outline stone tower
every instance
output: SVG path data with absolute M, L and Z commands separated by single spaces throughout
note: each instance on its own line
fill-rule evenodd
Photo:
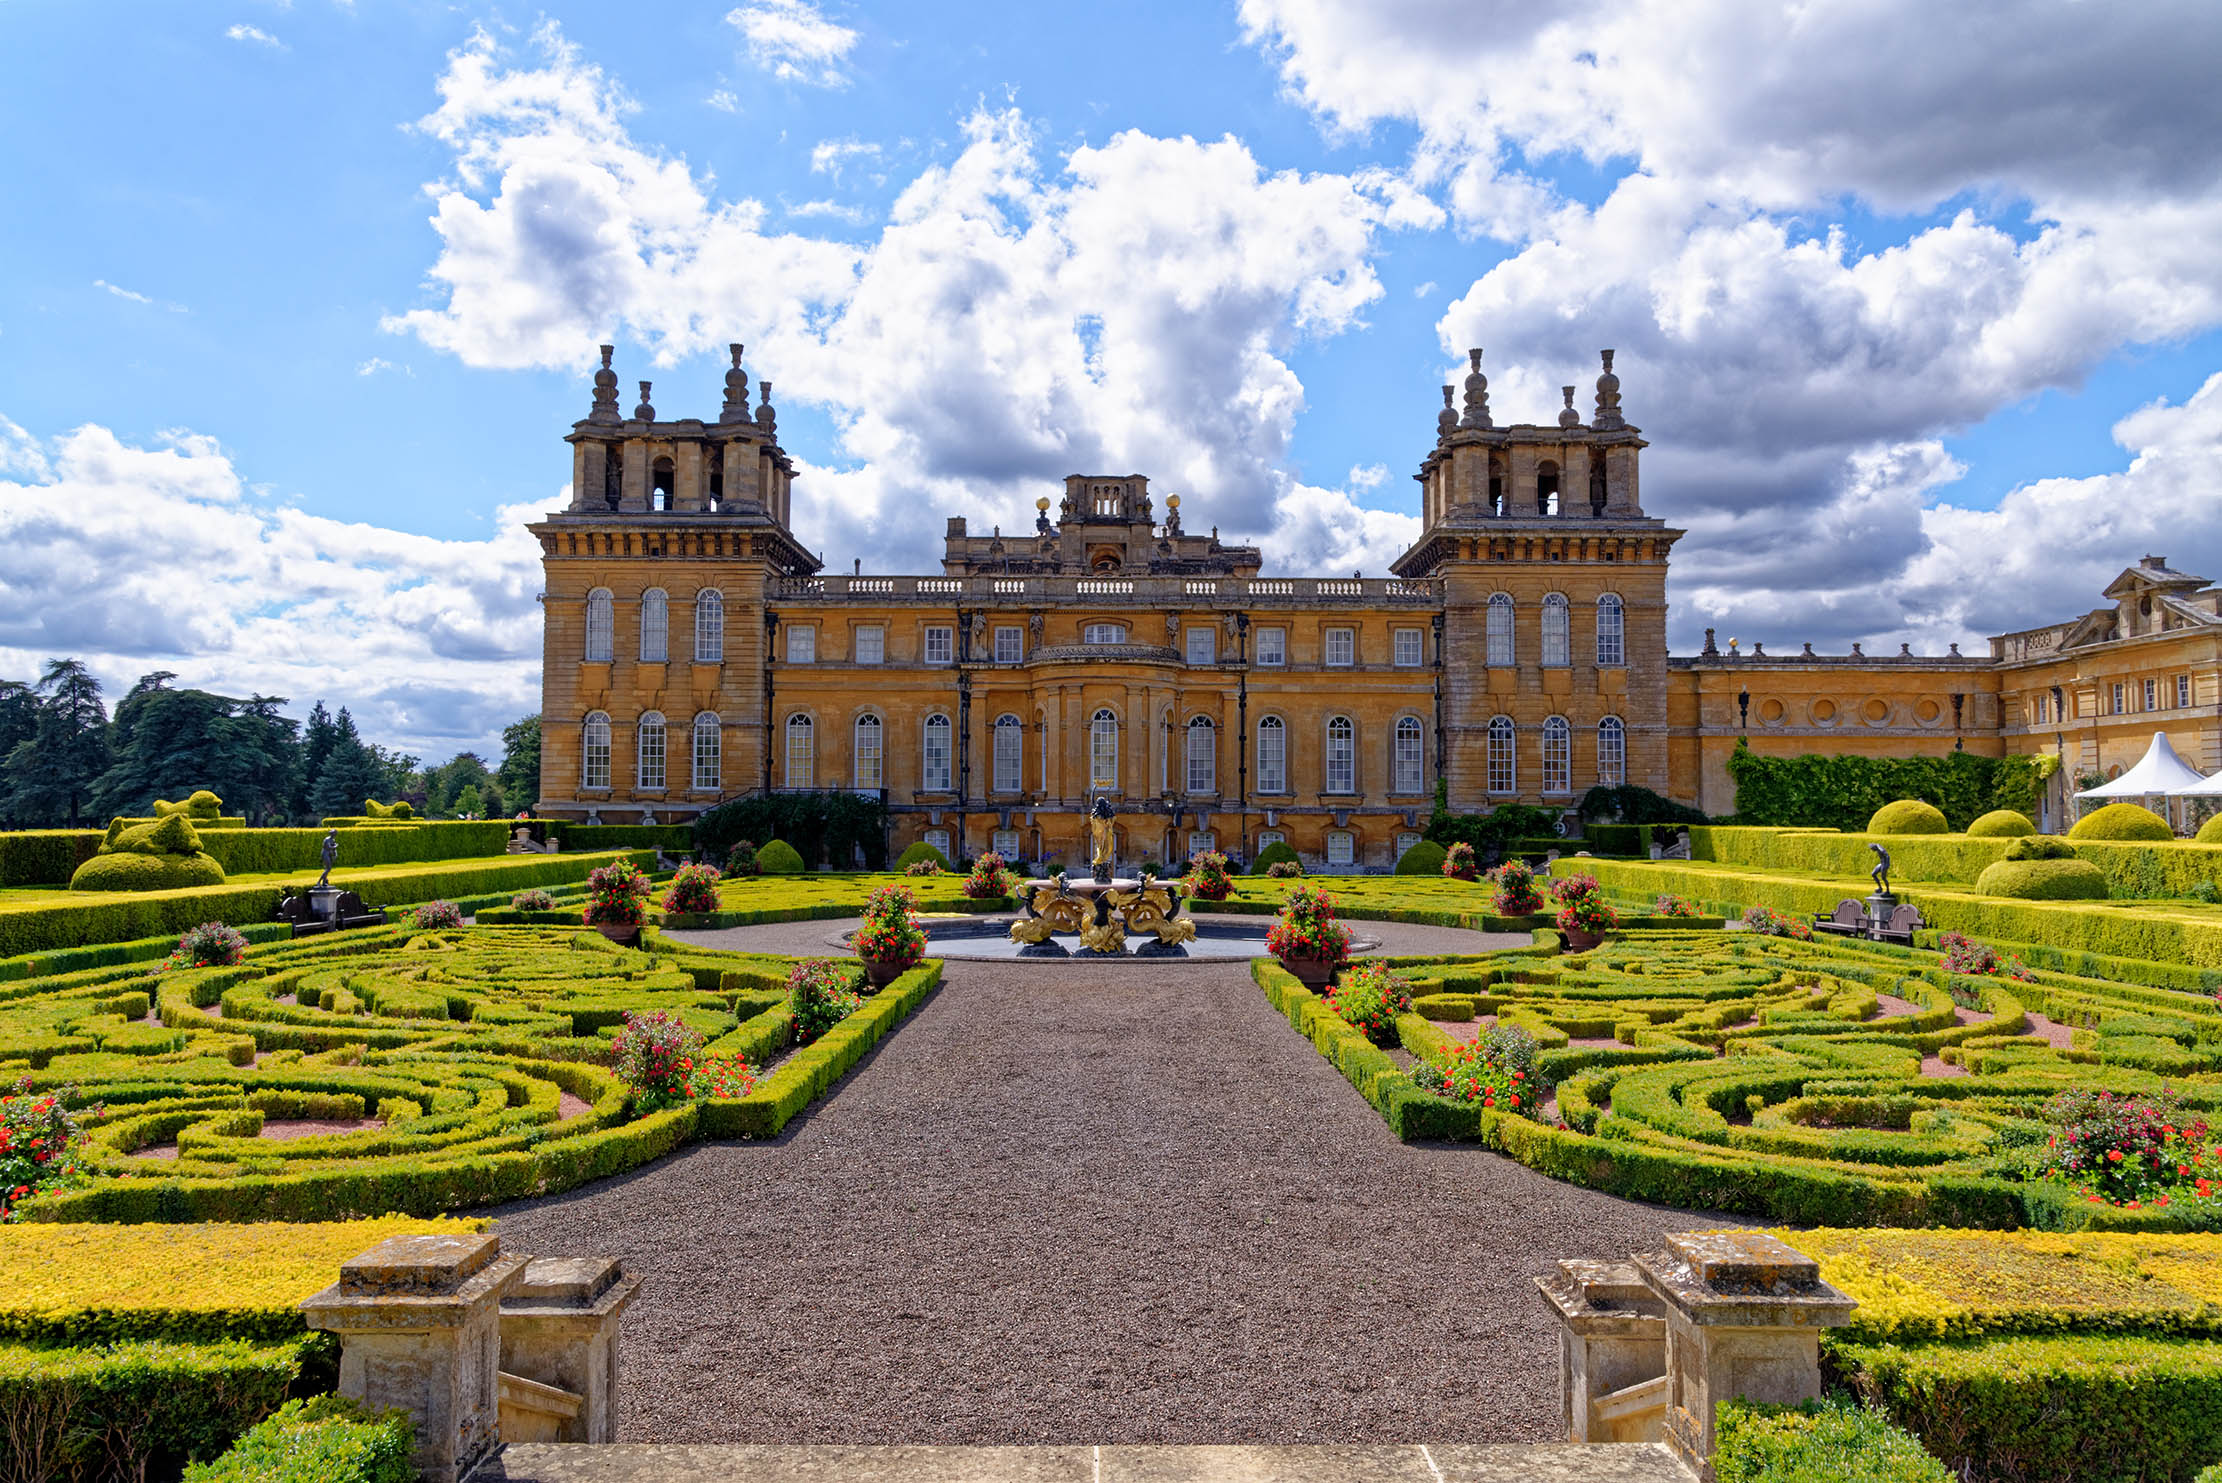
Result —
M 1444 602 L 1444 693 L 1442 750 L 1453 812 L 1479 812 L 1504 802 L 1565 806 L 1597 782 L 1627 782 L 1667 792 L 1665 587 L 1669 550 L 1682 533 L 1644 515 L 1639 496 L 1640 432 L 1624 420 L 1612 350 L 1603 351 L 1593 418 L 1584 424 L 1568 385 L 1554 426 L 1494 423 L 1478 348 L 1462 391 L 1445 385 L 1436 444 L 1415 476 L 1422 489 L 1423 533 L 1392 568 L 1400 577 L 1439 580 Z

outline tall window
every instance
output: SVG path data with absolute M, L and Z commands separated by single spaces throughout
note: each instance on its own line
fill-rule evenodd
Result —
M 1489 721 L 1487 733 L 1487 787 L 1490 794 L 1512 794 L 1516 787 L 1514 724 L 1509 717 L 1499 715 Z
M 854 643 L 855 661 L 860 664 L 879 664 L 884 662 L 885 644 L 885 631 L 883 626 L 877 625 L 859 626 L 855 631 Z
M 1397 629 L 1394 635 L 1394 664 L 1399 667 L 1419 667 L 1423 662 L 1423 637 L 1420 629 Z
M 1509 667 L 1515 664 L 1514 611 L 1513 599 L 1506 593 L 1495 593 L 1488 600 L 1486 623 L 1487 664 L 1493 667 Z
M 2112 714 L 2122 714 L 2126 712 L 2125 695 L 2125 687 L 2123 683 L 2114 683 L 2111 688 Z
M 586 605 L 584 659 L 589 662 L 607 662 L 613 658 L 613 599 L 609 590 L 597 588 L 587 595 Z
M 882 725 L 878 715 L 866 714 L 858 717 L 854 726 L 853 762 L 854 786 L 860 789 L 878 789 L 884 786 L 883 771 Z
M 1405 794 L 1417 794 L 1424 788 L 1423 744 L 1423 728 L 1417 717 L 1406 716 L 1398 721 L 1394 734 L 1393 761 L 1393 792 Z
M 993 728 L 992 749 L 992 785 L 995 792 L 1016 793 L 1022 791 L 1023 727 L 1019 718 L 1011 713 L 997 718 Z
M 1119 724 L 1116 716 L 1110 709 L 1100 709 L 1092 716 L 1090 728 L 1090 785 L 1092 789 L 1118 790 L 1119 782 Z
M 693 722 L 691 756 L 692 787 L 697 790 L 717 790 L 721 788 L 721 719 L 712 711 L 699 714 Z
M 945 626 L 931 626 L 923 630 L 923 659 L 928 664 L 951 664 L 954 654 L 954 633 L 952 628 Z
M 1016 663 L 1023 659 L 1024 629 L 1014 626 L 1004 626 L 995 628 L 993 639 L 993 652 L 995 661 L 999 663 Z
M 1282 718 L 1275 716 L 1266 716 L 1259 721 L 1257 747 L 1258 787 L 1261 792 L 1277 794 L 1287 792 L 1286 741 L 1286 728 Z
M 1210 718 L 1199 716 L 1191 719 L 1186 729 L 1186 791 L 1193 795 L 1214 793 L 1216 788 L 1216 730 Z
M 1354 793 L 1356 789 L 1356 744 L 1354 723 L 1346 716 L 1334 716 L 1328 722 L 1326 732 L 1325 788 L 1328 793 Z
M 1210 626 L 1188 627 L 1185 631 L 1185 654 L 1186 662 L 1193 665 L 1202 665 L 1216 662 L 1216 630 Z
M 1286 629 L 1276 628 L 1259 628 L 1256 633 L 1256 662 L 1262 666 L 1283 666 L 1286 662 Z
M 1550 716 L 1544 723 L 1542 745 L 1542 789 L 1547 794 L 1563 794 L 1571 792 L 1571 724 L 1562 716 Z
M 930 792 L 947 792 L 953 789 L 952 773 L 951 721 L 945 714 L 934 714 L 925 719 L 923 730 L 921 789 Z
M 668 648 L 668 605 L 666 592 L 659 588 L 652 588 L 643 593 L 641 601 L 639 658 L 642 663 L 661 663 L 666 661 Z
M 1542 609 L 1541 663 L 1545 666 L 1566 667 L 1570 662 L 1570 622 L 1568 601 L 1562 594 L 1552 593 L 1545 596 Z
M 1598 724 L 1598 781 L 1602 786 L 1615 787 L 1623 785 L 1626 779 L 1626 742 L 1624 725 L 1619 718 L 1608 716 Z
M 2039 693 L 2034 702 L 2034 722 L 2040 724 L 2045 723 L 2048 719 L 2048 697 Z
M 724 622 L 722 593 L 715 589 L 705 589 L 698 593 L 695 604 L 695 629 L 694 660 L 698 663 L 719 663 L 723 662 Z
M 611 773 L 611 725 L 608 715 L 598 711 L 589 714 L 585 719 L 583 730 L 581 774 L 581 787 L 589 789 L 609 789 Z
M 2158 709 L 2158 683 L 2156 679 L 2148 678 L 2143 681 L 2143 708 L 2147 711 Z
M 798 713 L 790 716 L 786 724 L 785 769 L 784 782 L 789 788 L 806 789 L 815 787 L 815 753 L 814 726 L 811 716 Z
M 1336 627 L 1325 630 L 1324 661 L 1329 666 L 1346 667 L 1355 663 L 1355 633 L 1353 629 Z
M 1619 667 L 1625 665 L 1624 612 L 1622 601 L 1617 594 L 1605 593 L 1597 599 L 1596 664 L 1600 667 Z
M 2191 704 L 2191 683 L 2189 675 L 2179 675 L 2175 680 L 2175 708 L 2188 708 Z
M 651 711 L 641 716 L 637 731 L 637 786 L 643 790 L 662 790 L 666 785 L 666 729 L 664 717 L 658 712 Z
M 1355 863 L 1355 835 L 1346 830 L 1331 830 L 1326 836 L 1325 863 L 1331 866 L 1349 866 Z
M 816 630 L 813 625 L 789 625 L 786 631 L 786 658 L 789 663 L 813 663 L 815 659 L 815 646 Z

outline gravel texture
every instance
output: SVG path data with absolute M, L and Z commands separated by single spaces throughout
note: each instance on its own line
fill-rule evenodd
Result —
M 1556 1182 L 1471 1147 L 1400 1145 L 1374 1111 L 1266 1002 L 1242 965 L 1197 964 L 1093 975 L 1073 964 L 951 964 L 942 989 L 824 1100 L 771 1142 L 708 1144 L 568 1195 L 496 1211 L 509 1249 L 547 1255 L 616 1254 L 648 1279 L 625 1324 L 620 1437 L 658 1443 L 1360 1443 L 1558 1440 L 1557 1335 L 1531 1282 L 1563 1257 L 1620 1258 L 1671 1231 L 1735 1223 L 1616 1199 Z

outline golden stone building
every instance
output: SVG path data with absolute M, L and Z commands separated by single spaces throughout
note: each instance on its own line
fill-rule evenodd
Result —
M 1608 350 L 1586 423 L 1568 386 L 1554 425 L 1495 425 L 1477 350 L 1463 388 L 1445 387 L 1436 440 L 1417 472 L 1423 531 L 1386 577 L 1261 577 L 1259 551 L 1188 530 L 1179 495 L 1155 496 L 1143 475 L 1072 475 L 1026 533 L 977 535 L 950 519 L 938 575 L 828 575 L 790 533 L 794 466 L 778 445 L 768 381 L 753 411 L 737 345 L 717 421 L 663 420 L 642 400 L 623 418 L 606 346 L 589 416 L 573 427 L 573 503 L 532 526 L 546 567 L 541 812 L 608 822 L 681 821 L 724 799 L 760 789 L 858 789 L 884 795 L 895 818 L 895 847 L 926 838 L 954 855 L 994 848 L 1025 859 L 1082 857 L 1080 814 L 1099 792 L 1114 798 L 1122 858 L 1176 860 L 1207 846 L 1246 858 L 1278 838 L 1324 869 L 1384 869 L 1419 835 L 1439 786 L 1459 813 L 1513 801 L 1570 807 L 1591 785 L 1628 782 L 1728 813 L 1725 759 L 1740 735 L 1762 750 L 1905 752 L 2075 745 L 2074 767 L 2119 761 L 2152 695 L 2171 701 L 2179 749 L 2217 766 L 2218 595 L 2152 561 L 2109 589 L 2117 609 L 1994 643 L 1989 659 L 1703 653 L 1686 661 L 1666 655 L 1665 580 L 1676 531 L 1642 512 L 1637 468 L 1644 441 L 1625 420 Z

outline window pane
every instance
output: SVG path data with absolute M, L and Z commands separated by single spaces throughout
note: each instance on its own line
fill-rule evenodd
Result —
M 709 663 L 723 662 L 723 624 L 722 595 L 715 591 L 704 591 L 696 599 L 695 661 Z
M 1185 632 L 1187 662 L 1191 664 L 1209 664 L 1216 662 L 1216 630 L 1208 627 L 1190 627 Z
M 610 785 L 610 764 L 611 730 L 608 717 L 596 712 L 586 719 L 582 751 L 581 787 L 606 790 Z
M 1127 630 L 1124 625 L 1111 623 L 1087 624 L 1084 635 L 1085 642 L 1092 644 L 1120 644 L 1125 642 Z
M 668 612 L 666 595 L 661 589 L 651 589 L 643 594 L 640 618 L 640 660 L 644 663 L 661 663 L 667 660 L 668 634 Z
M 1508 794 L 1515 791 L 1516 777 L 1514 758 L 1514 728 L 1510 718 L 1499 716 L 1491 720 L 1488 730 L 1487 757 L 1488 791 L 1493 794 Z
M 1422 635 L 1419 630 L 1403 629 L 1395 633 L 1395 664 L 1401 667 L 1417 667 L 1423 663 L 1423 646 Z
M 1090 787 L 1096 789 L 1116 790 L 1119 785 L 1119 732 L 1117 718 L 1108 711 L 1098 711 L 1092 719 L 1090 735 Z
M 1541 663 L 1546 666 L 1565 666 L 1570 663 L 1569 612 L 1567 601 L 1561 594 L 1546 595 L 1543 605 Z
M 638 728 L 637 785 L 644 790 L 659 790 L 665 787 L 665 728 L 661 715 L 651 712 L 641 720 Z
M 613 643 L 613 599 L 607 591 L 597 590 L 589 594 L 586 607 L 586 625 L 584 657 L 589 662 L 609 661 L 612 657 Z
M 1285 665 L 1286 643 L 1286 631 L 1277 627 L 1258 630 L 1257 653 L 1258 662 L 1262 665 Z
M 1326 791 L 1333 793 L 1355 792 L 1355 727 L 1348 718 L 1337 717 L 1330 720 L 1327 731 Z
M 1492 596 L 1489 601 L 1486 624 L 1488 665 L 1496 667 L 1509 667 L 1515 663 L 1514 623 L 1514 608 L 1512 599 L 1508 594 L 1499 593 Z
M 943 792 L 951 789 L 951 729 L 948 717 L 935 715 L 925 721 L 922 757 L 922 788 L 926 791 Z
M 1393 790 L 1400 793 L 1417 793 L 1423 788 L 1423 737 L 1421 724 L 1416 718 L 1406 717 L 1399 721 L 1395 733 Z
M 945 626 L 929 627 L 924 630 L 924 661 L 930 664 L 945 664 L 951 662 L 953 651 L 953 630 Z
M 1597 665 L 1601 667 L 1617 667 L 1625 664 L 1624 617 L 1621 601 L 1617 595 L 1607 593 L 1598 598 L 1597 613 Z
M 1279 717 L 1266 717 L 1260 721 L 1258 740 L 1258 771 L 1260 791 L 1270 793 L 1287 792 L 1286 753 L 1286 729 Z
M 882 728 L 878 717 L 868 715 L 858 718 L 855 727 L 854 750 L 854 787 L 876 789 L 883 787 Z
M 1326 862 L 1331 865 L 1347 866 L 1355 862 L 1354 836 L 1346 831 L 1331 831 L 1326 837 Z
M 797 715 L 787 722 L 785 781 L 790 788 L 811 788 L 815 786 L 814 767 L 814 728 L 809 717 Z
M 994 656 L 996 661 L 1002 663 L 1013 663 L 1023 659 L 1023 629 L 1016 627 L 998 627 L 994 634 Z
M 1017 858 L 1020 848 L 1020 833 L 1016 830 L 998 830 L 993 832 L 991 839 L 991 848 L 1007 862 Z
M 1325 663 L 1335 666 L 1347 666 L 1354 663 L 1354 631 L 1346 628 L 1329 628 L 1325 635 Z
M 855 660 L 861 664 L 878 664 L 884 662 L 884 628 L 875 625 L 857 628 L 855 636 Z
M 692 786 L 697 789 L 717 789 L 721 787 L 721 732 L 718 717 L 706 714 L 698 717 L 694 724 L 692 758 Z
M 1623 725 L 1618 718 L 1607 717 L 1600 723 L 1598 737 L 1598 771 L 1600 783 L 1607 786 L 1619 786 L 1625 783 L 1625 733 Z
M 992 785 L 995 791 L 1015 793 L 1022 790 L 1023 729 L 1015 717 L 1007 716 L 999 719 L 994 729 L 992 769 Z
M 792 663 L 809 663 L 815 660 L 815 628 L 808 626 L 794 626 L 787 629 L 787 660 Z
M 1542 785 L 1544 793 L 1561 794 L 1571 792 L 1571 731 L 1569 723 L 1562 717 L 1553 716 L 1547 719 L 1544 726 L 1542 753 Z
M 1216 729 L 1207 721 L 1200 719 L 1191 722 L 1187 730 L 1187 791 L 1192 794 L 1208 794 L 1215 791 Z

